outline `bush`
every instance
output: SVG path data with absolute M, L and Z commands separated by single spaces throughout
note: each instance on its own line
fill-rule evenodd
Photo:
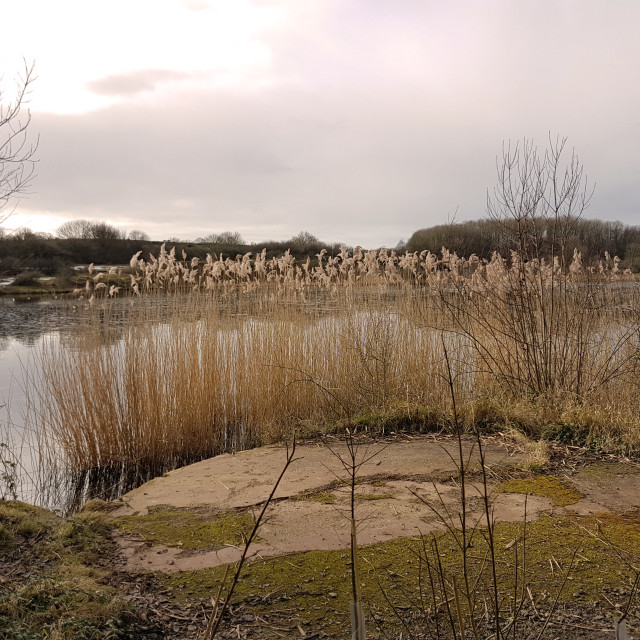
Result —
M 24 287 L 37 285 L 39 278 L 44 277 L 43 273 L 39 271 L 25 271 L 18 274 L 13 280 L 12 284 L 15 286 L 24 286 Z

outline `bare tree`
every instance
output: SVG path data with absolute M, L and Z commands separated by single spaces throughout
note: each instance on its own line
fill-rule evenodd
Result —
M 60 225 L 56 230 L 56 235 L 61 238 L 70 239 L 86 239 L 91 238 L 91 229 L 94 223 L 92 221 L 85 219 L 78 219 L 76 220 L 70 220 Z
M 14 208 L 8 208 L 8 204 L 27 191 L 35 174 L 35 154 L 39 142 L 29 142 L 28 130 L 31 120 L 31 114 L 25 107 L 28 100 L 31 85 L 35 79 L 34 72 L 34 64 L 29 65 L 25 60 L 23 73 L 16 77 L 16 94 L 12 102 L 3 103 L 4 93 L 0 87 L 0 224 L 4 223 L 13 212 Z
M 150 239 L 149 235 L 145 232 L 140 230 L 131 230 L 128 234 L 127 239 L 134 241 L 149 241 Z
M 565 160 L 566 137 L 553 139 L 550 135 L 547 148 L 541 154 L 531 140 L 525 140 L 521 145 L 509 143 L 503 146 L 502 158 L 497 161 L 498 182 L 492 193 L 487 195 L 487 213 L 489 218 L 501 226 L 512 241 L 512 248 L 516 250 L 523 264 L 528 260 L 552 259 L 566 260 L 567 239 L 588 206 L 594 189 L 589 188 L 583 168 L 574 150 L 570 151 L 570 157 Z
M 225 231 L 218 234 L 213 233 L 198 239 L 199 242 L 204 244 L 231 246 L 244 245 L 244 240 L 239 232 Z
M 56 231 L 56 235 L 61 238 L 72 239 L 118 240 L 124 238 L 124 233 L 114 226 L 102 221 L 89 220 L 85 219 L 77 219 L 68 221 L 59 226 Z

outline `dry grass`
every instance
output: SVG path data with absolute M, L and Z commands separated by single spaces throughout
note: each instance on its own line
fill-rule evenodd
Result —
M 519 264 L 515 255 L 508 261 L 497 255 L 489 262 L 459 258 L 443 249 L 443 255 L 356 251 L 331 258 L 320 254 L 317 266 L 298 265 L 289 257 L 268 261 L 263 257 L 240 256 L 235 260 L 180 261 L 166 250 L 147 263 L 134 256 L 131 279 L 136 296 L 127 303 L 89 298 L 86 327 L 72 339 L 51 341 L 42 352 L 43 393 L 38 421 L 49 450 L 60 450 L 73 471 L 131 468 L 143 479 L 172 467 L 222 452 L 242 449 L 278 439 L 302 424 L 322 425 L 363 415 L 405 414 L 408 420 L 426 410 L 440 416 L 451 414 L 442 350 L 446 347 L 451 363 L 455 389 L 464 419 L 540 435 L 553 423 L 618 448 L 636 449 L 640 441 L 640 413 L 637 402 L 640 373 L 640 289 L 631 276 L 619 273 L 616 260 L 606 260 L 595 271 L 582 268 L 578 254 L 567 271 L 543 262 Z

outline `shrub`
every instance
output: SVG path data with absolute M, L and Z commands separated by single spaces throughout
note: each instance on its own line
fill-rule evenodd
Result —
M 45 274 L 39 271 L 25 271 L 18 274 L 13 280 L 13 285 L 25 287 L 34 286 L 38 284 L 38 280 Z

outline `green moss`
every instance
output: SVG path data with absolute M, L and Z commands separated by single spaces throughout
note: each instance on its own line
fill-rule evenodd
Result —
M 572 486 L 555 477 L 541 475 L 537 475 L 532 477 L 509 480 L 500 484 L 496 489 L 497 492 L 512 493 L 518 493 L 530 495 L 535 495 L 548 498 L 552 500 L 554 506 L 565 506 L 576 503 L 581 498 L 581 494 Z
M 602 602 L 602 594 L 629 588 L 634 573 L 619 558 L 618 553 L 633 553 L 640 548 L 640 516 L 589 518 L 578 521 L 570 517 L 544 517 L 526 527 L 526 568 L 527 582 L 539 608 L 544 610 L 553 599 L 573 561 L 560 601 L 586 603 Z M 349 624 L 350 572 L 348 551 L 315 551 L 306 553 L 257 560 L 247 565 L 237 588 L 234 603 L 242 606 L 243 613 L 283 615 L 306 630 L 326 634 L 331 638 L 341 638 Z M 424 546 L 419 538 L 400 539 L 360 548 L 360 574 L 367 617 L 373 631 L 372 610 L 383 628 L 390 631 L 398 624 L 385 598 L 407 611 L 413 611 L 408 596 L 419 602 L 419 573 L 425 586 L 425 550 L 433 567 L 436 561 L 431 540 L 437 540 L 439 560 L 449 582 L 455 574 L 462 585 L 462 560 L 459 542 L 449 533 L 439 533 L 432 537 L 425 537 Z M 516 553 L 518 558 L 518 581 L 522 580 L 524 527 L 522 523 L 499 523 L 495 528 L 496 566 L 500 591 L 506 599 L 514 592 Z M 161 580 L 172 589 L 176 599 L 208 598 L 216 592 L 225 569 L 219 568 L 161 576 Z M 487 588 L 491 583 L 491 569 L 487 561 L 487 545 L 481 531 L 472 536 L 467 574 L 478 587 L 479 602 L 488 596 Z M 624 604 L 624 597 L 608 595 L 614 604 Z M 613 613 L 607 609 L 602 606 L 603 614 Z
M 234 512 L 219 514 L 199 513 L 192 510 L 164 508 L 160 507 L 144 516 L 124 516 L 113 521 L 122 531 L 138 535 L 147 540 L 163 545 L 188 549 L 201 549 L 205 548 L 218 549 L 224 546 L 241 544 L 245 536 L 249 534 L 254 524 L 253 518 L 247 513 Z
M 334 494 L 328 492 L 318 491 L 306 491 L 292 497 L 293 500 L 312 501 L 321 503 L 326 504 L 331 504 L 335 503 L 336 498 Z
M 393 499 L 394 495 L 390 493 L 376 494 L 378 493 L 373 493 L 369 494 L 354 494 L 355 499 L 359 500 L 370 501 L 382 500 L 389 499 Z

